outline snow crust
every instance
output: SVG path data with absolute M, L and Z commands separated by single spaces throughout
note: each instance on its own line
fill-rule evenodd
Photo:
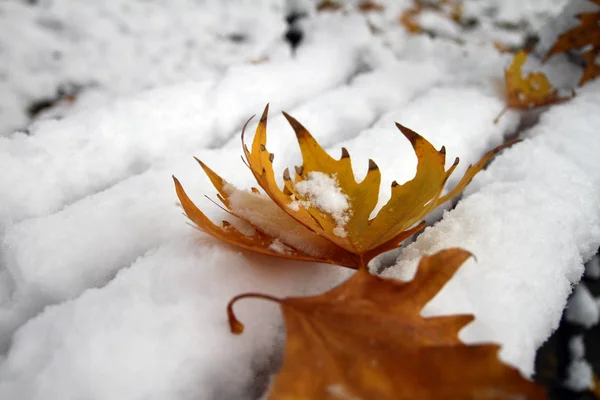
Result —
M 293 132 L 278 111 L 284 109 L 300 121 L 336 157 L 343 145 L 348 149 L 357 181 L 366 176 L 369 157 L 376 161 L 383 175 L 378 209 L 389 199 L 391 181 L 405 182 L 415 175 L 416 158 L 410 144 L 394 126 L 395 120 L 420 133 L 437 147 L 446 146 L 448 168 L 457 156 L 462 160 L 447 186 L 455 185 L 469 164 L 513 134 L 521 122 L 519 112 L 508 111 L 496 126 L 492 121 L 505 104 L 496 86 L 511 58 L 477 39 L 497 37 L 518 41 L 524 33 L 496 29 L 489 8 L 508 21 L 525 21 L 533 27 L 555 12 L 557 3 L 535 2 L 467 1 L 470 13 L 480 16 L 483 23 L 471 33 L 446 26 L 448 35 L 459 35 L 464 45 L 450 39 L 408 35 L 397 23 L 398 12 L 410 2 L 387 2 L 384 14 L 366 17 L 352 12 L 311 14 L 302 23 L 306 36 L 294 56 L 283 40 L 285 5 L 280 1 L 77 2 L 46 0 L 39 8 L 15 1 L 0 3 L 0 53 L 12 62 L 0 65 L 1 132 L 25 125 L 24 104 L 52 93 L 62 81 L 98 82 L 94 89 L 86 89 L 73 105 L 41 117 L 23 131 L 0 138 L 0 256 L 0 399 L 255 399 L 260 396 L 281 355 L 283 324 L 276 305 L 249 299 L 236 305 L 236 312 L 247 328 L 242 336 L 230 335 L 224 310 L 230 297 L 249 290 L 283 297 L 320 293 L 347 278 L 351 272 L 334 266 L 280 260 L 239 251 L 189 227 L 178 206 L 170 175 L 177 175 L 196 204 L 216 222 L 231 218 L 202 195 L 214 196 L 215 190 L 191 156 L 196 156 L 239 189 L 231 194 L 231 205 L 247 219 L 260 218 L 276 234 L 272 247 L 284 251 L 283 242 L 319 253 L 325 248 L 264 197 L 245 190 L 257 185 L 240 160 L 240 130 L 246 120 L 270 102 L 268 150 L 275 153 L 274 170 L 301 164 Z M 475 254 L 424 311 L 425 315 L 460 312 L 474 313 L 477 319 L 460 333 L 465 342 L 494 341 L 503 345 L 501 357 L 531 375 L 535 351 L 557 325 L 572 287 L 583 274 L 583 265 L 600 245 L 600 171 L 597 167 L 600 85 L 592 82 L 570 102 L 550 108 L 522 142 L 505 151 L 469 187 L 457 207 L 405 249 L 385 275 L 409 279 L 420 256 L 451 246 L 461 246 Z M 338 191 L 326 190 L 332 197 L 331 210 L 347 212 Z M 194 37 L 199 51 L 186 50 L 189 38 Z M 62 60 L 50 60 L 54 49 L 62 50 Z M 247 39 L 232 44 L 231 34 L 239 33 Z M 435 223 L 442 210 L 428 219 Z

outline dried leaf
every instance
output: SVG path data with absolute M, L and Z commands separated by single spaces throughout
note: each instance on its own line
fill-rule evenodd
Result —
M 517 370 L 501 363 L 497 356 L 499 346 L 491 344 L 465 346 L 458 338 L 458 331 L 474 319 L 472 315 L 459 315 L 425 318 L 420 315 L 422 309 L 446 283 L 470 254 L 462 249 L 449 249 L 421 259 L 415 278 L 409 283 L 372 276 L 367 269 L 359 269 L 349 280 L 328 292 L 314 297 L 277 299 L 270 296 L 250 293 L 237 296 L 227 305 L 231 331 L 240 334 L 244 328 L 233 313 L 233 304 L 241 298 L 256 297 L 275 301 L 280 304 L 286 324 L 287 338 L 283 365 L 269 393 L 269 399 L 420 399 L 545 399 L 543 390 L 521 377 Z
M 580 56 L 586 63 L 586 68 L 585 68 L 578 84 L 581 86 L 587 82 L 593 80 L 599 76 L 600 76 L 600 65 L 596 63 L 596 60 L 599 55 L 597 50 L 591 50 L 584 53 Z
M 576 16 L 580 21 L 579 25 L 565 32 L 559 36 L 554 44 L 550 49 L 544 59 L 545 61 L 554 55 L 569 51 L 579 51 L 582 59 L 587 63 L 582 76 L 579 82 L 579 87 L 600 75 L 600 65 L 596 64 L 596 59 L 600 54 L 600 10 L 598 11 L 579 14 Z M 600 0 L 590 0 L 590 2 L 600 6 Z
M 231 226 L 219 227 L 213 224 L 191 201 L 178 181 L 175 179 L 177 194 L 187 215 L 201 230 L 229 243 L 265 254 L 282 257 L 325 262 L 355 268 L 363 267 L 377 255 L 394 248 L 424 226 L 423 218 L 441 204 L 457 196 L 494 154 L 509 144 L 501 146 L 488 153 L 476 164 L 469 167 L 460 182 L 447 195 L 442 195 L 445 184 L 459 162 L 458 157 L 449 169 L 445 169 L 445 147 L 438 151 L 426 140 L 415 132 L 399 124 L 396 125 L 413 147 L 418 160 L 415 178 L 402 185 L 393 182 L 390 199 L 371 220 L 370 215 L 377 204 L 381 178 L 379 167 L 370 159 L 367 176 L 359 183 L 355 180 L 348 152 L 343 148 L 340 160 L 333 159 L 297 120 L 284 113 L 296 134 L 303 160 L 302 166 L 296 168 L 293 180 L 288 170 L 284 171 L 284 189 L 278 186 L 273 169 L 274 155 L 266 149 L 268 105 L 260 120 L 250 149 L 243 145 L 246 162 L 258 183 L 271 200 L 270 205 L 265 195 L 237 190 L 200 161 L 201 166 L 219 193 L 218 197 L 231 214 L 251 225 L 257 232 L 257 238 L 246 237 Z M 303 185 L 310 185 L 317 176 L 334 183 L 337 196 L 347 203 L 343 211 L 327 209 L 308 192 L 299 189 Z M 243 195 L 247 199 L 232 205 L 232 199 L 239 200 Z M 279 243 L 287 245 L 283 252 Z M 255 206 L 249 207 L 249 202 L 254 202 Z
M 319 12 L 326 11 L 335 11 L 342 8 L 342 4 L 336 1 L 328 0 L 323 0 L 316 6 L 316 10 Z
M 384 6 L 371 0 L 363 0 L 357 5 L 357 9 L 361 12 L 365 13 L 370 12 L 383 12 L 385 8 L 384 7 Z
M 560 97 L 557 89 L 553 88 L 548 79 L 542 72 L 530 72 L 524 78 L 522 68 L 526 61 L 528 54 L 524 51 L 519 51 L 514 57 L 512 62 L 508 69 L 505 70 L 505 87 L 507 99 L 507 106 L 495 120 L 496 123 L 507 108 L 527 109 L 559 103 L 570 99 L 570 97 Z
M 463 8 L 462 3 L 452 0 L 441 0 L 437 3 L 426 2 L 417 0 L 414 0 L 412 7 L 405 9 L 399 17 L 399 21 L 406 29 L 410 33 L 416 34 L 417 33 L 423 32 L 423 29 L 417 21 L 417 18 L 423 11 L 428 10 L 435 11 L 458 23 L 461 22 L 463 14 Z
M 403 11 L 399 18 L 399 22 L 403 25 L 408 32 L 414 34 L 422 32 L 422 28 L 416 19 L 420 14 L 423 8 L 416 6 L 415 7 L 409 8 Z
M 564 33 L 559 36 L 554 44 L 550 49 L 545 57 L 545 60 L 549 59 L 553 55 L 571 50 L 576 50 L 588 46 L 600 48 L 600 31 L 599 27 L 600 19 L 600 11 L 597 12 L 583 13 L 576 16 L 579 20 L 580 24 Z M 600 1 L 595 3 L 600 5 Z

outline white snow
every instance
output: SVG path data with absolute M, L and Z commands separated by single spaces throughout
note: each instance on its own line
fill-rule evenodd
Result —
M 581 335 L 576 335 L 571 338 L 569 342 L 569 346 L 570 356 L 575 359 L 581 359 L 585 357 L 585 347 L 583 339 L 583 335 L 579 334 Z
M 233 64 L 248 62 L 284 52 L 284 44 L 281 39 L 285 29 L 283 0 L 176 0 L 167 2 L 114 0 L 108 3 L 91 1 L 46 0 L 35 6 L 23 1 L 5 1 L 0 3 L 0 52 L 3 61 L 0 68 L 0 136 L 10 134 L 11 129 L 26 128 L 26 108 L 32 101 L 55 97 L 59 85 L 78 85 L 83 87 L 83 93 L 75 98 L 79 106 L 91 105 L 122 95 L 162 85 L 214 77 L 223 74 L 223 68 Z
M 278 239 L 274 239 L 270 246 L 269 245 L 269 249 L 276 252 L 280 254 L 285 254 L 289 253 L 290 250 L 288 246 L 287 246 L 282 242 Z
M 583 282 L 575 288 L 572 296 L 569 301 L 565 313 L 565 319 L 574 324 L 580 325 L 588 329 L 597 324 L 600 320 L 600 312 L 593 297 Z
M 177 203 L 170 175 L 177 176 L 194 202 L 217 223 L 230 217 L 203 196 L 215 197 L 215 190 L 191 156 L 196 156 L 239 189 L 231 195 L 232 207 L 250 221 L 259 217 L 275 238 L 271 248 L 285 251 L 284 243 L 318 253 L 324 243 L 307 241 L 306 232 L 264 196 L 246 191 L 257 183 L 240 160 L 240 130 L 246 120 L 270 102 L 268 150 L 275 153 L 275 172 L 301 162 L 294 135 L 279 111 L 284 109 L 300 121 L 337 158 L 342 145 L 349 150 L 357 181 L 366 175 L 369 157 L 375 160 L 383 174 L 379 206 L 389 199 L 391 181 L 405 182 L 413 177 L 417 160 L 410 145 L 394 125 L 395 120 L 422 134 L 438 148 L 446 146 L 448 168 L 458 155 L 462 161 L 447 185 L 453 187 L 469 165 L 515 132 L 521 121 L 519 112 L 508 111 L 497 125 L 491 122 L 505 104 L 498 87 L 511 56 L 497 53 L 490 41 L 497 37 L 518 42 L 526 29 L 503 30 L 492 23 L 504 21 L 536 26 L 557 10 L 557 1 L 467 1 L 464 8 L 483 21 L 476 29 L 451 31 L 465 42 L 405 34 L 396 16 L 412 2 L 385 2 L 386 11 L 366 17 L 352 11 L 311 14 L 302 22 L 306 36 L 294 56 L 282 38 L 287 1 L 92 1 L 46 0 L 35 6 L 15 1 L 0 3 L 0 59 L 0 100 L 0 177 L 0 350 L 0 399 L 257 399 L 279 360 L 284 329 L 277 305 L 249 300 L 236 304 L 236 313 L 247 326 L 243 336 L 230 335 L 224 309 L 231 296 L 251 290 L 284 297 L 320 293 L 348 277 L 351 271 L 327 265 L 279 260 L 241 251 L 190 228 Z M 458 245 L 476 254 L 425 309 L 424 314 L 471 312 L 478 318 L 460 333 L 464 341 L 494 341 L 503 345 L 502 358 L 531 375 L 535 351 L 556 327 L 572 287 L 583 275 L 583 265 L 600 246 L 600 171 L 598 167 L 600 82 L 588 84 L 572 101 L 549 109 L 519 144 L 505 151 L 468 188 L 463 201 L 406 249 L 385 275 L 408 279 L 421 255 Z M 10 129 L 26 127 L 25 107 L 33 100 L 49 96 L 64 82 L 89 83 L 73 105 L 53 110 L 27 127 L 27 133 L 10 133 Z M 332 177 L 315 176 L 306 182 L 309 201 L 342 216 L 352 211 Z M 53 61 L 52 52 L 59 49 L 62 58 Z M 442 214 L 440 209 L 428 220 L 433 223 Z
M 594 374 L 591 365 L 584 359 L 579 359 L 571 362 L 567 369 L 567 380 L 565 381 L 565 385 L 572 390 L 578 392 L 584 391 L 587 389 L 591 389 L 595 386 L 593 380 Z
M 590 278 L 591 279 L 600 279 L 600 257 L 597 253 L 589 260 L 585 267 L 586 267 L 585 272 L 585 276 Z
M 350 206 L 347 195 L 343 193 L 340 187 L 336 175 L 330 176 L 324 173 L 316 171 L 310 171 L 306 179 L 295 183 L 294 187 L 297 191 L 306 201 L 299 201 L 300 206 L 306 207 L 306 205 L 314 207 L 330 215 L 335 221 L 337 226 L 334 229 L 334 235 L 341 237 L 346 237 L 347 233 L 344 227 L 349 220 L 351 211 L 349 210 Z M 299 204 L 294 201 L 293 205 Z M 305 202 L 309 204 L 302 204 Z
M 597 211 L 600 204 L 600 170 L 595 167 L 600 144 L 593 132 L 595 122 L 589 120 L 600 103 L 600 83 L 596 82 L 583 89 L 578 97 L 543 114 L 540 122 L 525 135 L 526 139 L 501 154 L 485 171 L 478 175 L 467 189 L 465 198 L 435 226 L 427 230 L 401 254 L 395 267 L 386 271 L 385 275 L 407 279 L 411 277 L 419 257 L 449 247 L 459 246 L 471 251 L 478 259 L 468 261 L 452 280 L 424 309 L 426 315 L 466 312 L 475 314 L 476 320 L 461 332 L 461 338 L 470 342 L 490 340 L 503 343 L 501 357 L 530 375 L 533 371 L 535 351 L 557 326 L 573 283 L 577 283 L 583 272 L 583 265 L 596 251 L 600 242 L 600 216 Z M 588 120 L 573 127 L 573 121 Z
M 567 374 L 565 382 L 564 381 L 565 386 L 574 391 L 579 392 L 583 391 L 587 389 L 592 389 L 594 385 L 593 379 L 594 375 L 590 364 L 585 359 L 585 348 L 583 340 L 583 335 L 577 335 L 570 338 L 569 347 L 571 361 L 567 368 Z

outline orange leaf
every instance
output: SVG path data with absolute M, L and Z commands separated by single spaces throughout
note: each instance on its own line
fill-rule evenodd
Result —
M 286 323 L 287 339 L 283 365 L 271 388 L 268 399 L 420 399 L 545 399 L 543 390 L 521 377 L 517 370 L 501 363 L 497 356 L 499 346 L 491 344 L 465 345 L 458 338 L 458 331 L 474 319 L 472 315 L 459 315 L 424 318 L 420 315 L 422 309 L 445 284 L 470 254 L 462 249 L 448 249 L 431 256 L 422 258 L 415 278 L 409 283 L 373 276 L 365 269 L 360 269 L 346 282 L 326 293 L 315 297 L 277 299 L 270 296 L 250 293 L 237 296 L 227 306 L 232 333 L 242 333 L 243 327 L 233 313 L 233 304 L 241 298 L 256 297 L 279 302 Z
M 385 8 L 384 7 L 384 6 L 375 2 L 371 0 L 363 0 L 357 5 L 357 9 L 361 12 L 383 12 Z
M 501 146 L 485 155 L 477 164 L 470 166 L 457 186 L 446 195 L 442 195 L 446 182 L 458 164 L 458 157 L 449 169 L 445 169 L 445 147 L 438 151 L 426 140 L 415 132 L 399 124 L 398 129 L 410 142 L 416 154 L 418 162 L 415 178 L 402 185 L 392 183 L 390 199 L 371 220 L 370 216 L 378 202 L 381 175 L 376 163 L 369 159 L 368 173 L 360 183 L 355 180 L 348 152 L 343 148 L 340 160 L 333 159 L 297 120 L 284 113 L 295 132 L 304 162 L 296 171 L 293 180 L 287 168 L 283 173 L 284 181 L 283 190 L 278 186 L 273 169 L 274 155 L 266 149 L 268 105 L 258 124 L 251 147 L 243 146 L 246 162 L 259 185 L 267 195 L 240 190 L 229 184 L 199 160 L 201 166 L 219 193 L 218 197 L 230 213 L 253 227 L 259 238 L 248 238 L 229 226 L 222 228 L 215 226 L 191 201 L 179 183 L 175 181 L 178 196 L 187 215 L 200 229 L 229 243 L 270 255 L 325 262 L 355 268 L 363 267 L 377 255 L 397 247 L 400 243 L 423 227 L 422 219 L 439 205 L 458 195 L 462 190 L 495 153 L 507 145 Z M 324 187 L 325 192 L 315 191 L 315 187 Z M 327 198 L 325 202 L 321 198 L 323 193 Z
M 404 10 L 399 18 L 399 22 L 405 27 L 408 32 L 413 34 L 422 32 L 424 30 L 417 21 L 417 17 L 425 10 L 430 10 L 435 11 L 459 24 L 463 15 L 463 7 L 461 3 L 454 0 L 441 0 L 437 3 L 433 3 L 415 0 L 413 6 Z
M 548 79 L 542 72 L 530 72 L 524 78 L 522 68 L 526 61 L 528 54 L 524 51 L 519 51 L 514 57 L 512 62 L 508 69 L 505 70 L 505 87 L 507 98 L 507 108 L 526 109 L 559 103 L 571 99 L 566 97 L 559 97 L 558 90 L 553 88 Z M 501 112 L 495 121 L 496 122 L 506 109 Z
M 413 7 L 403 11 L 399 18 L 399 22 L 403 25 L 408 32 L 413 34 L 419 33 L 423 30 L 417 21 L 416 22 L 416 17 L 422 12 L 422 8 L 418 6 Z
M 572 50 L 580 49 L 586 46 L 590 46 L 594 48 L 600 48 L 600 11 L 596 12 L 584 13 L 577 15 L 577 17 L 581 23 L 574 28 L 567 31 L 559 36 L 554 44 L 548 52 L 544 59 L 545 60 L 556 54 Z
M 316 10 L 320 12 L 323 11 L 334 11 L 339 9 L 342 8 L 342 4 L 339 3 L 335 1 L 329 0 L 323 0 L 316 6 Z
M 569 51 L 579 51 L 581 58 L 585 61 L 586 65 L 579 83 L 579 87 L 600 75 L 600 65 L 596 64 L 595 60 L 600 54 L 600 10 L 598 11 L 579 14 L 577 16 L 580 22 L 579 25 L 561 34 L 545 56 L 544 61 L 556 54 Z M 589 0 L 593 3 L 600 6 L 600 0 Z

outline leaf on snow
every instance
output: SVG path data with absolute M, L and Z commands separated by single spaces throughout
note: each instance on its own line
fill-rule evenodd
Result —
M 600 66 L 595 62 L 600 53 L 600 10 L 595 12 L 580 13 L 576 16 L 579 21 L 579 25 L 561 34 L 546 55 L 544 61 L 555 55 L 564 52 L 577 50 L 581 52 L 580 56 L 586 63 L 582 76 L 579 82 L 579 87 L 587 82 L 594 79 L 600 75 Z M 599 6 L 600 6 L 600 0 L 588 0 Z
M 497 152 L 511 143 L 500 146 L 486 154 L 478 163 L 469 167 L 460 182 L 447 195 L 442 195 L 445 184 L 458 164 L 458 157 L 449 169 L 445 169 L 445 147 L 438 151 L 426 140 L 415 132 L 399 124 L 398 129 L 410 141 L 418 160 L 415 178 L 401 185 L 393 181 L 390 199 L 372 220 L 370 216 L 377 204 L 381 178 L 380 170 L 371 159 L 367 175 L 360 183 L 355 180 L 348 152 L 343 148 L 340 160 L 333 159 L 300 123 L 288 114 L 283 113 L 295 132 L 304 163 L 296 168 L 293 178 L 287 169 L 283 172 L 284 182 L 283 190 L 278 186 L 273 169 L 274 155 L 267 150 L 267 105 L 259 122 L 250 148 L 243 144 L 246 162 L 259 185 L 267 195 L 239 190 L 229 184 L 199 160 L 200 164 L 219 193 L 218 197 L 230 213 L 249 224 L 257 231 L 256 237 L 245 235 L 230 225 L 219 227 L 212 223 L 192 202 L 179 182 L 175 180 L 176 192 L 187 215 L 201 230 L 229 243 L 265 254 L 282 257 L 325 262 L 355 268 L 363 267 L 377 255 L 394 248 L 424 226 L 423 218 L 438 206 L 459 194 L 475 175 Z M 328 200 L 334 199 L 336 204 L 324 204 L 312 187 L 325 184 Z
M 420 314 L 422 309 L 448 281 L 470 254 L 455 247 L 421 259 L 415 278 L 410 283 L 381 278 L 370 274 L 367 269 L 360 269 L 346 282 L 324 294 L 312 297 L 279 299 L 254 293 L 243 294 L 231 299 L 227 309 L 232 333 L 241 334 L 244 328 L 233 312 L 233 305 L 239 299 L 251 297 L 272 300 L 279 303 L 285 320 L 287 335 L 283 365 L 270 390 L 268 399 L 401 399 L 545 399 L 543 390 L 521 376 L 517 370 L 502 363 L 497 356 L 499 346 L 492 344 L 464 345 L 458 338 L 458 331 L 474 319 L 472 315 L 457 315 L 423 318 Z
M 424 30 L 417 20 L 421 13 L 427 10 L 448 18 L 459 24 L 463 17 L 463 10 L 462 3 L 455 0 L 441 0 L 437 3 L 420 0 L 414 0 L 412 7 L 405 9 L 401 14 L 398 21 L 403 25 L 408 32 L 414 34 L 423 32 Z
M 507 108 L 523 109 L 527 109 L 559 103 L 570 99 L 570 97 L 560 97 L 557 89 L 553 88 L 545 74 L 541 72 L 531 72 L 523 77 L 523 68 L 528 56 L 527 52 L 521 50 L 515 55 L 511 64 L 505 71 L 505 87 L 507 99 L 507 106 L 494 121 L 497 122 L 501 115 L 505 112 Z

